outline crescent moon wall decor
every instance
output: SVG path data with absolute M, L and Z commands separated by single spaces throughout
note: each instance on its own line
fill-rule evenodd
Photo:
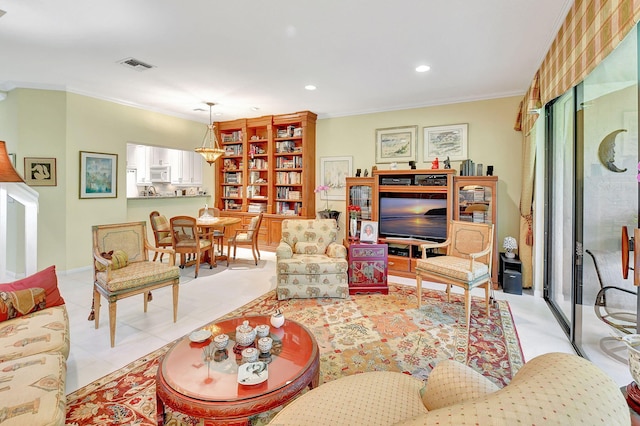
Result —
M 605 136 L 599 145 L 598 152 L 598 156 L 601 163 L 609 170 L 616 173 L 621 173 L 625 172 L 628 168 L 621 169 L 615 165 L 615 139 L 618 134 L 622 132 L 626 132 L 626 129 L 619 129 L 612 132 Z

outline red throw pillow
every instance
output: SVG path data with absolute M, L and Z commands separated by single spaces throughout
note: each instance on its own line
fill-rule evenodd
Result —
M 45 290 L 46 298 L 46 308 L 62 305 L 65 303 L 64 300 L 60 294 L 57 283 L 57 276 L 55 270 L 55 264 L 45 269 L 32 275 L 13 282 L 0 284 L 0 292 L 4 291 L 9 292 L 21 290 L 29 288 L 42 288 Z

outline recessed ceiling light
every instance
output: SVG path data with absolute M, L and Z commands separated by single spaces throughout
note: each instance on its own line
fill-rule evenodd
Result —
M 253 106 L 255 107 L 251 107 L 251 110 L 256 111 L 257 111 L 261 108 L 257 107 Z
M 224 114 L 220 112 L 216 112 L 218 113 L 214 113 L 214 116 L 221 116 Z
M 430 70 L 430 66 L 426 65 L 421 65 L 415 68 L 417 69 L 414 69 L 418 72 L 426 72 Z
M 205 109 L 201 108 L 196 108 L 192 110 L 195 112 L 202 112 L 206 111 Z
M 307 90 L 312 91 L 317 89 L 318 88 L 314 85 L 306 85 L 305 88 Z

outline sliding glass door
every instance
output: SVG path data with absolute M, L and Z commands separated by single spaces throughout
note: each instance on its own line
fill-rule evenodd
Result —
M 626 281 L 622 276 L 622 227 L 627 226 L 631 236 L 638 225 L 638 47 L 637 32 L 635 28 L 625 39 L 582 83 L 547 106 L 546 114 L 547 122 L 547 212 L 545 258 L 545 296 L 579 352 L 603 367 L 610 363 L 625 362 L 627 352 L 611 334 L 622 334 L 598 317 L 594 304 L 602 286 L 615 286 L 634 290 L 632 273 Z M 636 313 L 636 298 L 622 292 L 609 297 L 608 303 L 615 304 L 617 308 Z

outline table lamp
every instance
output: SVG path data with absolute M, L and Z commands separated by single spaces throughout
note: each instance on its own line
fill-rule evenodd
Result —
M 517 249 L 517 242 L 515 238 L 510 236 L 508 236 L 504 238 L 503 243 L 503 247 L 505 250 L 505 256 L 508 258 L 515 258 L 515 254 L 513 250 Z

